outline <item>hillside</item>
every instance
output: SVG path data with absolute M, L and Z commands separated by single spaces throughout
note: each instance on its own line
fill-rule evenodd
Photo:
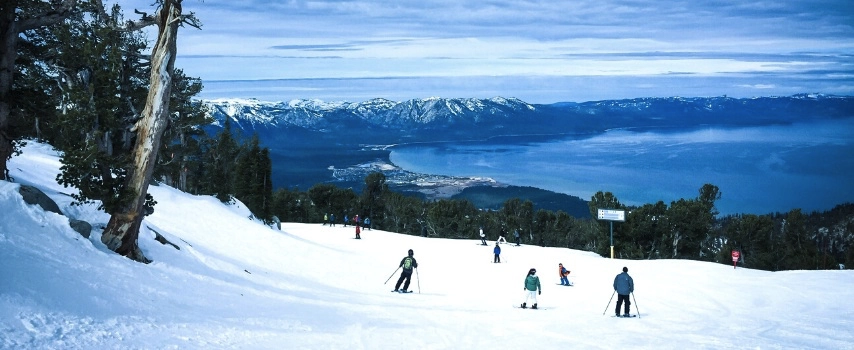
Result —
M 0 183 L 0 349 L 224 349 L 237 348 L 260 349 L 516 349 L 534 346 L 548 350 L 566 347 L 590 349 L 854 349 L 854 313 L 845 303 L 854 287 L 853 271 L 791 271 L 774 273 L 692 261 L 672 260 L 646 261 L 609 260 L 587 252 L 556 248 L 503 246 L 502 264 L 492 264 L 492 249 L 474 241 L 424 238 L 367 230 L 360 241 L 353 239 L 352 228 L 284 223 L 280 230 L 251 221 L 241 204 L 227 206 L 210 197 L 189 195 L 165 186 L 152 186 L 151 193 L 158 202 L 154 213 L 145 219 L 139 245 L 154 262 L 146 266 L 116 255 L 101 245 L 98 235 L 109 217 L 90 206 L 71 206 L 68 190 L 53 182 L 60 162 L 47 146 L 31 143 L 9 164 L 17 183 Z M 91 222 L 96 229 L 88 240 L 68 228 L 67 218 L 24 203 L 17 191 L 18 183 L 37 186 L 57 202 L 67 216 Z M 636 284 L 632 308 L 641 317 L 632 319 L 613 319 L 612 280 L 625 265 Z M 413 249 L 419 264 L 408 295 L 389 293 L 397 276 L 395 269 L 408 249 Z M 522 282 L 531 267 L 538 269 L 543 291 L 539 301 L 544 310 L 523 310 L 512 307 L 522 302 Z M 570 268 L 573 287 L 556 286 L 558 262 Z M 155 231 L 181 249 L 154 241 Z

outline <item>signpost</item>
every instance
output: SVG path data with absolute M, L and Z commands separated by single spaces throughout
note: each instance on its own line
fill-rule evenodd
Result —
M 614 257 L 613 229 L 613 222 L 616 221 L 625 222 L 625 210 L 603 209 L 598 209 L 598 214 L 597 216 L 598 220 L 608 220 L 610 223 L 610 237 L 611 259 L 615 258 Z

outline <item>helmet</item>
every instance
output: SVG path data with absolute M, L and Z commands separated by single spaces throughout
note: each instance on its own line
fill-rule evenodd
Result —
M 414 254 L 413 250 L 411 249 L 408 250 L 408 255 L 411 256 L 415 255 Z
M 536 269 L 534 268 L 532 268 L 530 269 L 528 274 L 531 275 L 536 273 Z

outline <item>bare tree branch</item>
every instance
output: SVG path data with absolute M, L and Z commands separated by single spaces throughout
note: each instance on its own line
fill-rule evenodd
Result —
M 113 26 L 113 29 L 123 31 L 136 31 L 151 25 L 157 25 L 158 17 L 150 15 L 146 12 L 143 12 L 135 9 L 133 13 L 140 14 L 140 20 L 129 20 L 120 26 Z M 107 12 L 102 0 L 92 0 L 96 10 L 101 17 L 105 19 L 110 17 Z
M 37 14 L 29 18 L 19 20 L 17 26 L 18 32 L 21 32 L 53 24 L 58 22 L 69 16 L 71 12 L 77 4 L 77 0 L 64 0 L 61 6 L 40 14 Z

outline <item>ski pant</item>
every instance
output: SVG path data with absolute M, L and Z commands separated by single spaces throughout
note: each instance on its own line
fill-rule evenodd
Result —
M 487 245 L 485 237 L 481 237 L 482 245 Z
M 412 272 L 412 270 L 408 270 L 404 269 L 401 274 L 395 286 L 395 290 L 399 289 L 402 283 L 403 283 L 403 286 L 403 290 L 408 290 L 410 284 Z M 403 282 L 404 280 L 405 278 L 405 282 L 404 284 Z
M 569 285 L 568 277 L 566 276 L 562 276 L 561 279 L 561 284 L 564 285 Z
M 533 301 L 532 304 L 537 304 L 537 292 L 535 289 L 534 291 L 526 290 L 525 293 L 525 303 L 528 303 L 529 299 Z
M 624 315 L 628 315 L 630 312 L 630 295 L 628 295 L 618 294 L 618 300 L 616 306 L 616 314 L 620 316 L 620 312 L 621 304 L 625 301 Z
M 498 254 L 494 254 L 494 263 L 500 263 L 500 255 Z

